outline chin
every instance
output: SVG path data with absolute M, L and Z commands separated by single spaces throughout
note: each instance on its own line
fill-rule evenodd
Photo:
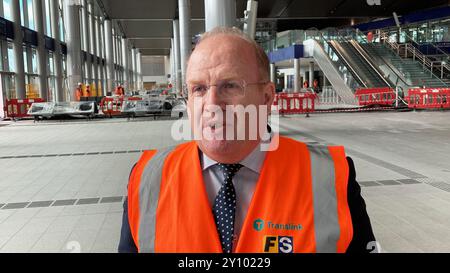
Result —
M 202 148 L 204 149 L 207 154 L 221 155 L 225 155 L 229 153 L 234 153 L 233 148 L 237 145 L 233 145 L 235 141 L 223 140 L 202 140 L 201 143 Z

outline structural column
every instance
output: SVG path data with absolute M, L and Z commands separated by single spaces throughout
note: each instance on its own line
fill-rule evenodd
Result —
M 295 58 L 294 61 L 294 90 L 292 91 L 296 92 L 300 91 L 301 87 L 300 82 L 300 60 L 299 58 Z
M 93 74 L 92 72 L 93 77 L 92 82 L 94 83 L 94 87 L 96 91 L 96 95 L 98 96 L 97 92 L 98 88 L 98 80 L 97 51 L 97 38 L 95 28 L 95 6 L 90 0 L 88 4 L 90 12 L 89 18 L 89 22 L 90 42 L 90 48 L 94 56 L 94 59 L 92 63 Z
M 133 68 L 133 83 L 134 83 L 133 87 L 133 91 L 136 91 L 138 88 L 137 71 L 137 49 L 135 48 L 132 49 Z
M 180 40 L 180 44 L 181 74 L 182 84 L 184 84 L 186 80 L 186 68 L 187 60 L 191 52 L 192 41 L 192 37 L 190 33 L 191 27 L 190 28 L 191 13 L 190 8 L 191 10 L 190 0 L 178 0 L 179 16 Z
M 174 39 L 173 37 L 174 43 L 174 51 L 175 75 L 176 83 L 175 81 L 175 86 L 177 94 L 181 94 L 182 88 L 182 78 L 181 76 L 180 47 L 179 24 L 179 20 L 174 20 L 173 23 L 173 29 Z
M 16 98 L 21 99 L 26 99 L 25 73 L 24 69 L 23 48 L 23 39 L 21 25 L 21 20 L 20 7 L 19 0 L 12 0 L 11 2 L 12 14 L 12 18 L 14 22 L 14 44 L 15 66 L 15 80 Z
M 314 62 L 310 62 L 309 65 L 309 87 L 313 87 L 314 75 Z
M 35 24 L 37 33 L 38 44 L 37 49 L 38 69 L 39 79 L 39 96 L 46 101 L 48 100 L 48 87 L 47 76 L 48 78 L 47 69 L 47 52 L 45 48 L 44 27 L 44 22 L 45 18 L 43 16 L 43 9 L 42 0 L 34 0 L 33 11 L 35 20 Z
M 56 96 L 55 101 L 60 102 L 67 100 L 64 95 L 63 82 L 62 54 L 61 48 L 61 44 L 59 24 L 59 5 L 58 0 L 51 0 L 50 3 L 51 27 L 52 35 L 55 41 L 54 61 L 55 65 L 55 73 L 56 83 L 55 90 Z
M 142 70 L 142 56 L 138 49 L 136 50 L 137 52 L 137 74 L 138 90 L 142 90 L 143 88 Z
M 88 13 L 87 1 L 83 0 L 82 13 L 82 19 L 83 31 L 85 39 L 83 40 L 84 48 L 85 52 L 87 53 L 86 64 L 86 70 L 87 74 L 86 83 L 89 84 L 91 83 L 92 75 L 91 55 L 90 44 L 91 37 L 90 33 Z
M 112 23 L 110 19 L 106 19 L 105 22 L 105 33 L 106 53 L 107 75 L 107 92 L 111 92 L 114 90 L 115 86 L 114 81 L 115 83 L 114 63 L 113 46 L 112 27 Z
M 322 73 L 323 77 L 323 87 L 328 86 L 329 85 L 328 80 L 325 75 L 326 74 Z
M 122 39 L 122 55 L 123 61 L 122 59 L 124 72 L 123 86 L 126 91 L 128 88 L 129 69 L 128 56 L 128 42 L 126 38 L 124 36 Z
M 65 13 L 64 17 L 66 26 L 66 42 L 68 46 L 67 59 L 67 69 L 68 85 L 70 96 L 69 100 L 74 100 L 75 96 L 75 92 L 78 84 L 82 82 L 82 67 L 81 50 L 81 46 L 80 17 L 80 7 L 77 3 L 77 1 L 63 1 L 67 4 L 64 9 Z
M 105 87 L 103 83 L 104 77 L 102 59 L 103 54 L 102 43 L 102 38 L 100 26 L 100 16 L 98 16 L 97 20 L 95 20 L 95 29 L 97 40 L 96 38 L 97 58 L 98 56 L 97 61 L 98 66 L 97 70 L 98 76 L 98 83 L 97 90 L 98 96 L 104 96 L 104 89 Z
M 209 31 L 214 28 L 220 26 L 232 27 L 236 25 L 236 0 L 204 0 L 205 12 L 205 30 Z M 181 8 L 180 10 L 180 15 L 181 13 Z M 180 16 L 180 21 L 181 19 L 181 14 Z
M 177 90 L 178 92 L 176 84 L 177 80 L 176 78 L 177 72 L 175 58 L 175 47 L 174 38 L 171 38 L 171 46 L 170 57 L 171 75 L 172 91 L 175 91 L 176 94 Z
M 270 63 L 270 81 L 276 84 L 276 68 L 274 63 Z

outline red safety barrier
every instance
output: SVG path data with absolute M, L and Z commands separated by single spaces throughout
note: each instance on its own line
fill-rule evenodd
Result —
M 32 103 L 37 102 L 44 102 L 44 100 L 40 98 L 35 98 L 33 99 L 14 99 L 6 100 L 6 103 L 4 107 L 5 117 L 13 119 L 18 118 L 30 117 L 27 113 L 29 108 L 31 107 Z
M 281 114 L 295 114 L 310 113 L 315 111 L 315 101 L 316 95 L 313 93 L 277 93 L 274 101 L 274 105 L 277 111 Z
M 386 88 L 361 88 L 356 90 L 355 95 L 357 99 L 360 106 L 376 105 L 380 105 L 391 106 L 394 104 L 396 98 L 394 90 L 388 87 Z
M 450 108 L 450 88 L 426 88 L 424 89 L 409 89 L 406 99 L 408 103 L 408 107 L 414 109 L 446 109 Z
M 118 96 L 115 96 L 111 97 L 104 97 L 100 102 L 100 108 L 105 115 L 111 116 L 120 115 L 122 110 L 123 103 L 124 101 L 133 100 L 140 100 L 143 98 L 137 97 L 130 97 Z

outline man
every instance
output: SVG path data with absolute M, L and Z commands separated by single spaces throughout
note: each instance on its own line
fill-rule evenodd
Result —
M 83 90 L 81 82 L 80 84 L 79 82 L 75 93 L 76 101 L 80 101 L 82 96 L 83 96 Z
M 191 55 L 187 66 L 186 87 L 190 122 L 194 132 L 201 135 L 194 141 L 156 151 L 147 151 L 133 168 L 129 179 L 127 200 L 124 204 L 123 224 L 119 252 L 275 252 L 279 253 L 298 252 L 366 252 L 367 244 L 375 240 L 355 176 L 355 172 L 352 160 L 346 157 L 342 147 L 328 147 L 305 144 L 270 132 L 270 139 L 263 139 L 262 134 L 254 138 L 250 137 L 250 130 L 255 123 L 247 114 L 241 124 L 237 114 L 229 109 L 258 107 L 255 112 L 259 119 L 266 122 L 256 126 L 258 132 L 267 126 L 267 111 L 271 107 L 275 94 L 275 86 L 269 79 L 269 65 L 267 56 L 257 44 L 236 29 L 216 28 L 202 36 Z M 236 136 L 243 124 L 246 130 L 243 139 L 225 138 L 228 134 Z M 217 109 L 222 110 L 226 118 L 222 120 Z M 269 148 L 264 148 L 267 141 Z
M 116 88 L 115 91 L 115 95 L 119 96 L 123 96 L 125 92 L 124 93 L 124 89 L 120 83 Z

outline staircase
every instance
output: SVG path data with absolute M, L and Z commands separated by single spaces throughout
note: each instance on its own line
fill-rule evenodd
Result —
M 370 55 L 375 56 L 377 55 L 388 61 L 400 71 L 404 77 L 408 82 L 408 84 L 412 86 L 429 87 L 447 87 L 449 84 L 432 74 L 430 70 L 417 61 L 412 59 L 406 58 L 402 58 L 399 56 L 390 48 L 387 45 L 379 43 L 368 43 L 366 44 L 361 44 L 363 47 Z

